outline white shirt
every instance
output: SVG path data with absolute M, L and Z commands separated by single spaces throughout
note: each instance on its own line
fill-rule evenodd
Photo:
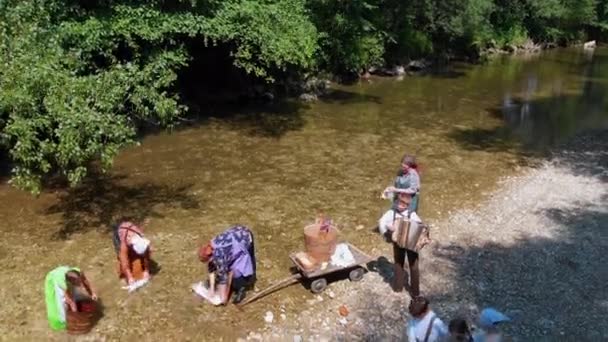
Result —
M 60 287 L 59 285 L 55 284 L 55 292 L 57 304 L 59 310 L 59 314 L 61 322 L 66 322 L 66 301 L 65 290 Z
M 407 331 L 408 341 L 411 342 L 423 342 L 432 318 L 437 315 L 431 310 L 421 319 L 411 319 L 408 323 Z M 448 328 L 442 320 L 438 316 L 433 322 L 433 326 L 429 335 L 427 342 L 436 342 L 442 340 L 449 335 Z
M 396 213 L 393 209 L 389 209 L 380 219 L 378 225 L 380 233 L 384 235 L 389 229 L 390 231 L 395 220 L 401 217 L 408 217 L 408 211 L 406 210 L 401 213 Z M 422 223 L 422 221 L 418 215 L 415 212 L 410 214 L 410 220 L 415 222 Z

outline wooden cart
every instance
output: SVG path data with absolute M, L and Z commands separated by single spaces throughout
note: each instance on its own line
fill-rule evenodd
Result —
M 349 270 L 349 279 L 354 282 L 359 281 L 362 279 L 365 273 L 365 269 L 361 265 L 371 262 L 372 258 L 350 243 L 345 243 L 353 255 L 354 259 L 354 262 L 346 266 L 335 266 L 328 262 L 326 268 L 322 269 L 319 264 L 314 270 L 306 270 L 298 261 L 295 256 L 297 253 L 290 254 L 290 258 L 295 265 L 301 275 L 305 278 L 311 281 L 310 286 L 310 291 L 316 294 L 323 292 L 327 285 L 327 281 L 326 276 L 333 273 L 346 271 Z
M 313 270 L 306 270 L 298 261 L 295 256 L 298 253 L 291 253 L 289 256 L 298 271 L 289 277 L 277 282 L 265 289 L 248 298 L 239 304 L 241 307 L 280 289 L 304 280 L 310 281 L 310 291 L 316 294 L 323 292 L 327 286 L 327 276 L 340 272 L 349 272 L 348 277 L 351 281 L 356 282 L 361 280 L 365 274 L 365 270 L 362 265 L 366 264 L 372 260 L 372 258 L 350 243 L 344 242 L 348 247 L 354 258 L 354 262 L 345 266 L 336 266 L 328 262 L 325 268 L 322 269 L 320 264 Z

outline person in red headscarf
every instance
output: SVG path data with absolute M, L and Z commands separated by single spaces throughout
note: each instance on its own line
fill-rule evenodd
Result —
M 256 279 L 256 266 L 253 235 L 250 229 L 244 226 L 238 225 L 230 228 L 217 236 L 199 249 L 198 257 L 201 262 L 208 264 L 209 276 L 209 285 L 210 297 L 219 294 L 221 304 L 225 304 L 229 300 L 231 290 L 236 292 L 233 302 L 236 304 L 240 303 L 245 297 L 246 289 L 252 286 Z M 215 286 L 217 280 L 217 293 Z

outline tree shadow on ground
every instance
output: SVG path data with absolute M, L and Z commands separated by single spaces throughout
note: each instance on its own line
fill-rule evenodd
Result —
M 608 310 L 606 305 L 608 290 L 608 274 L 603 257 L 608 244 L 608 232 L 605 228 L 608 218 L 608 208 L 583 209 L 579 207 L 571 209 L 553 208 L 545 209 L 541 212 L 560 228 L 560 235 L 550 238 L 522 239 L 514 246 L 505 246 L 490 242 L 476 247 L 447 245 L 436 248 L 434 252 L 435 256 L 449 261 L 456 270 L 456 275 L 452 282 L 457 285 L 451 293 L 430 294 L 431 302 L 474 303 L 479 307 L 493 306 L 505 311 L 516 320 L 506 329 L 509 334 L 538 340 L 538 338 L 560 339 L 577 336 L 584 340 L 598 340 L 608 337 L 605 332 L 598 331 L 598 326 L 591 317 L 606 317 Z M 585 314 L 572 314 L 576 310 L 583 310 Z
M 159 205 L 189 209 L 199 208 L 199 200 L 188 193 L 192 185 L 172 185 L 156 184 L 147 182 L 137 184 L 127 181 L 126 176 L 113 174 L 102 174 L 98 172 L 92 172 L 82 184 L 74 188 L 65 190 L 58 197 L 58 202 L 47 209 L 46 214 L 61 214 L 63 221 L 62 228 L 53 235 L 55 239 L 68 239 L 72 234 L 86 232 L 87 230 L 104 228 L 109 231 L 112 224 L 122 216 L 128 216 L 138 223 L 151 216 L 162 217 L 156 209 Z
M 394 267 L 392 262 L 388 260 L 385 256 L 381 256 L 376 260 L 370 261 L 366 266 L 369 271 L 378 273 L 386 284 L 391 284 L 394 274 Z
M 541 235 L 531 238 L 521 238 L 512 244 L 501 244 L 490 241 L 480 245 L 465 243 L 439 243 L 432 245 L 431 258 L 423 260 L 422 279 L 427 274 L 449 271 L 449 277 L 444 280 L 450 284 L 449 291 L 422 289 L 436 311 L 445 322 L 458 317 L 476 318 L 480 308 L 495 307 L 512 317 L 513 322 L 504 326 L 506 335 L 532 341 L 575 340 L 596 341 L 608 339 L 608 330 L 595 318 L 608 316 L 608 269 L 605 264 L 605 252 L 608 247 L 608 189 L 598 199 L 540 207 L 536 213 L 541 219 L 540 227 L 528 226 L 529 230 L 539 230 Z M 385 286 L 375 288 L 366 288 L 360 297 L 366 310 L 357 314 L 366 328 L 356 332 L 356 336 L 363 340 L 399 340 L 402 330 L 395 327 L 406 325 L 408 296 L 388 298 Z M 557 162 L 570 169 L 573 174 L 587 176 L 605 182 L 608 169 L 607 157 L 608 130 L 583 134 L 566 146 L 556 151 Z M 382 257 L 368 265 L 369 270 L 378 272 L 386 283 L 390 282 L 392 277 L 391 262 Z M 545 226 L 552 227 L 550 236 L 541 233 Z
M 251 103 L 247 104 L 235 103 L 217 103 L 211 104 L 189 103 L 190 109 L 189 118 L 182 123 L 181 128 L 190 128 L 208 124 L 212 122 L 219 122 L 233 129 L 242 131 L 249 135 L 271 138 L 280 138 L 289 132 L 301 130 L 305 126 L 304 112 L 310 108 L 310 104 L 296 99 L 284 98 L 265 103 Z M 376 96 L 361 94 L 344 90 L 332 89 L 326 94 L 319 97 L 319 102 L 330 104 L 334 103 L 343 105 L 368 102 L 381 103 L 381 98 Z
M 210 114 L 207 119 L 218 120 L 237 130 L 243 131 L 250 135 L 272 138 L 279 138 L 291 131 L 297 131 L 303 128 L 305 121 L 302 116 L 302 112 L 306 107 L 306 105 L 293 100 L 281 100 L 273 103 L 252 105 L 238 108 L 233 106 L 229 106 L 219 107 Z
M 11 176 L 11 171 L 12 167 L 10 157 L 9 159 L 8 151 L 6 150 L 0 149 L 0 182 L 4 182 L 9 180 Z
M 446 244 L 435 247 L 433 255 L 448 262 L 455 269 L 454 292 L 431 294 L 431 300 L 438 302 L 473 302 L 479 307 L 494 306 L 506 311 L 517 320 L 506 329 L 513 335 L 537 339 L 557 340 L 576 337 L 581 340 L 603 340 L 608 338 L 608 332 L 589 317 L 606 317 L 608 313 L 608 269 L 605 264 L 605 252 L 608 247 L 608 190 L 600 195 L 600 200 L 568 203 L 539 209 L 536 214 L 547 221 L 543 226 L 552 226 L 552 237 L 522 238 L 513 245 L 503 245 L 490 242 L 477 246 Z M 554 153 L 555 161 L 559 166 L 567 168 L 575 175 L 591 177 L 606 183 L 608 171 L 608 129 L 579 135 Z
M 462 64 L 460 63 L 455 65 L 446 65 L 433 68 L 429 68 L 428 70 L 423 70 L 419 72 L 412 72 L 411 75 L 416 76 L 424 76 L 433 78 L 444 79 L 454 79 L 466 76 L 468 71 L 474 66 L 471 64 Z
M 608 129 L 606 130 L 599 130 L 580 135 L 572 139 L 568 145 L 565 145 L 553 155 L 560 166 L 570 167 L 572 173 L 576 175 L 595 177 L 603 182 L 608 182 Z
M 326 103 L 345 105 L 361 103 L 369 103 L 382 104 L 381 97 L 372 95 L 358 93 L 337 89 L 331 89 L 328 93 L 319 97 L 319 101 Z
M 581 95 L 555 95 L 550 97 L 535 99 L 526 99 L 536 92 L 534 87 L 528 90 L 524 95 L 512 97 L 506 94 L 502 104 L 487 109 L 488 115 L 502 120 L 502 124 L 492 128 L 466 127 L 455 127 L 446 135 L 464 148 L 470 150 L 481 150 L 491 152 L 507 151 L 526 155 L 544 153 L 558 145 L 563 143 L 585 129 L 596 128 L 603 123 L 608 126 L 608 116 L 606 110 L 605 94 L 607 87 L 600 82 L 588 81 L 583 84 Z
M 518 147 L 518 143 L 510 137 L 507 130 L 503 127 L 499 127 L 490 129 L 478 128 L 454 128 L 449 134 L 450 138 L 459 142 L 466 150 L 481 150 L 491 152 L 512 151 Z

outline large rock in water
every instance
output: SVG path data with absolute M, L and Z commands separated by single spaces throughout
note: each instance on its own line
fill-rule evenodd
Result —
M 593 41 L 589 41 L 585 43 L 584 43 L 583 47 L 585 48 L 583 49 L 592 49 L 596 48 L 596 42 L 594 39 Z
M 504 50 L 510 53 L 517 53 L 518 49 L 519 48 L 515 45 L 513 44 L 509 44 L 504 47 Z
M 429 66 L 429 64 L 427 61 L 423 60 L 414 60 L 409 62 L 407 68 L 408 70 L 417 71 L 423 70 Z
M 318 96 L 316 94 L 310 93 L 304 93 L 299 96 L 299 99 L 304 102 L 313 102 L 318 100 Z

